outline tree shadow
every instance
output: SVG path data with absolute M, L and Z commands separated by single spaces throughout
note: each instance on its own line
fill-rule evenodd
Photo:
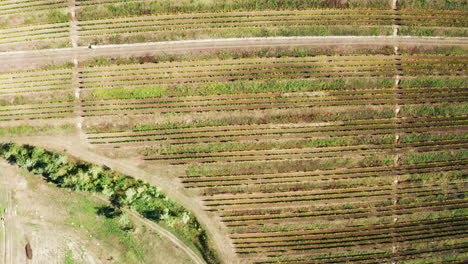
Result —
M 104 216 L 107 218 L 114 218 L 120 216 L 122 213 L 122 211 L 118 208 L 111 206 L 103 206 L 99 207 L 96 207 L 97 211 L 97 215 Z

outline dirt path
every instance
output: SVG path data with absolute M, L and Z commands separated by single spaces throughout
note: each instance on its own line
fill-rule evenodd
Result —
M 374 46 L 397 45 L 424 45 L 429 46 L 433 45 L 442 46 L 462 46 L 466 45 L 468 38 L 422 37 L 396 37 L 392 36 L 362 37 L 351 36 L 337 37 L 331 37 L 280 37 L 258 38 L 218 39 L 161 42 L 97 46 L 92 49 L 84 47 L 27 51 L 5 52 L 0 53 L 0 71 L 24 70 L 50 64 L 65 63 L 72 61 L 73 56 L 77 56 L 78 60 L 84 60 L 97 57 L 108 56 L 120 56 L 124 57 L 133 56 L 140 56 L 148 54 L 171 54 L 196 52 L 208 50 L 258 48 L 293 47 L 321 47 L 329 45 L 334 46 Z
M 18 256 L 16 256 L 15 251 L 17 247 L 17 240 L 15 243 L 15 237 L 16 223 L 15 219 L 16 211 L 15 206 L 13 202 L 13 196 L 10 184 L 8 178 L 10 171 L 9 167 L 2 161 L 0 163 L 1 179 L 2 185 L 5 191 L 6 205 L 3 212 L 0 213 L 2 216 L 2 227 L 4 235 L 3 238 L 4 250 L 3 263 L 8 264 L 16 264 L 18 260 Z
M 189 247 L 182 241 L 173 234 L 157 224 L 144 218 L 138 214 L 126 208 L 122 208 L 123 211 L 132 216 L 138 221 L 142 223 L 154 231 L 162 235 L 177 246 L 182 250 L 197 264 L 205 264 L 205 261 L 199 256 Z M 99 199 L 106 202 L 110 202 L 109 201 L 99 196 L 95 196 Z
M 190 196 L 181 186 L 177 179 L 171 179 L 160 174 L 156 171 L 149 172 L 137 167 L 138 162 L 133 160 L 123 160 L 111 159 L 98 154 L 91 150 L 79 140 L 79 135 L 69 137 L 52 137 L 48 136 L 40 137 L 16 137 L 14 143 L 37 145 L 46 147 L 58 151 L 62 151 L 86 161 L 101 165 L 105 165 L 124 174 L 147 181 L 158 186 L 165 193 L 172 199 L 191 211 L 203 225 L 217 250 L 221 259 L 228 263 L 240 263 L 234 251 L 233 246 L 228 237 L 227 228 L 220 222 L 218 218 L 204 211 L 199 197 Z M 194 259 L 197 264 L 198 262 Z

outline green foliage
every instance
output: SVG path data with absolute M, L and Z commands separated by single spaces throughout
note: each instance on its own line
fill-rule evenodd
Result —
M 468 133 L 455 134 L 442 134 L 420 133 L 409 133 L 411 134 L 406 134 L 401 136 L 400 138 L 400 142 L 403 143 L 425 142 L 433 142 L 445 140 L 462 139 L 468 139 Z
M 73 125 L 66 125 L 54 127 L 53 126 L 45 127 L 38 127 L 26 125 L 20 125 L 22 126 L 8 127 L 0 128 L 0 136 L 11 135 L 33 135 L 47 133 L 62 131 L 68 131 L 73 129 Z
M 156 153 L 161 154 L 183 154 L 206 153 L 211 153 L 231 151 L 261 150 L 280 149 L 323 147 L 340 146 L 366 144 L 393 143 L 394 137 L 383 137 L 362 136 L 358 137 L 346 138 L 348 137 L 329 138 L 310 140 L 299 140 L 277 141 L 247 142 L 225 143 L 220 144 L 216 143 L 212 144 L 206 143 L 187 146 L 177 146 L 163 147 L 155 149 L 147 149 L 142 151 L 142 153 L 147 155 Z
M 406 46 L 408 47 L 403 46 L 399 49 L 399 53 L 403 55 L 408 55 L 431 54 L 439 55 L 452 56 L 463 56 L 467 54 L 467 50 L 466 47 L 454 46 Z
M 468 114 L 468 104 L 463 103 L 461 104 L 454 104 L 432 105 L 412 105 L 404 106 L 402 109 L 401 115 L 405 116 L 418 117 L 441 116 L 449 117 L 450 116 L 460 116 Z
M 197 51 L 196 53 L 182 54 L 176 54 L 148 55 L 133 57 L 99 57 L 90 59 L 79 64 L 86 67 L 102 66 L 107 66 L 129 64 L 159 63 L 180 61 L 213 60 L 218 59 L 223 60 L 249 58 L 301 57 L 339 55 L 390 55 L 394 53 L 393 46 L 386 45 L 378 48 L 353 48 L 339 49 L 322 46 L 318 47 L 276 47 L 245 49 L 223 50 L 215 51 L 211 50 L 207 51 Z
M 180 235 L 190 234 L 190 237 L 185 237 L 201 250 L 202 254 L 209 256 L 215 256 L 206 243 L 206 235 L 198 222 L 192 214 L 180 205 L 176 203 L 163 194 L 160 189 L 142 181 L 113 171 L 107 168 L 102 168 L 84 161 L 70 162 L 66 155 L 47 151 L 43 148 L 28 145 L 0 144 L 0 155 L 11 163 L 15 163 L 19 166 L 33 173 L 42 175 L 49 181 L 61 187 L 68 188 L 79 191 L 88 191 L 108 194 L 113 204 L 117 206 L 127 206 L 149 219 L 170 227 L 174 227 L 174 231 Z M 126 223 L 125 219 L 120 219 L 115 226 L 120 226 Z M 108 228 L 114 228 L 112 224 Z
M 64 263 L 67 264 L 74 264 L 76 263 L 74 259 L 73 260 L 73 255 L 71 250 L 69 249 L 68 249 L 65 254 L 65 259 Z
M 214 12 L 225 12 L 239 10 L 283 10 L 287 9 L 300 10 L 314 8 L 390 8 L 389 2 L 380 0 L 351 0 L 347 1 L 335 0 L 226 0 L 222 1 L 214 0 L 162 0 L 158 1 L 152 1 L 132 3 L 115 4 L 111 4 L 95 7 L 97 6 L 84 7 L 79 13 L 80 19 L 85 20 L 99 19 L 120 16 L 133 16 L 150 15 L 170 13 Z
M 399 8 L 404 9 L 436 9 L 457 10 L 467 10 L 468 8 L 467 1 L 465 0 L 399 0 L 398 3 Z
M 419 183 L 437 182 L 452 181 L 462 180 L 465 181 L 468 179 L 468 175 L 466 172 L 462 171 L 456 171 L 452 172 L 448 172 L 430 173 L 426 173 L 412 174 L 408 179 L 408 181 Z
M 102 98 L 109 99 L 120 99 L 143 98 L 154 98 L 161 97 L 166 87 L 142 87 L 144 88 L 124 89 L 126 88 L 116 89 L 109 89 L 97 90 L 92 92 L 92 96 L 95 98 L 104 99 Z
M 134 235 L 126 230 L 124 230 L 119 222 L 119 216 L 122 216 L 120 209 L 104 206 L 99 206 L 103 203 L 97 203 L 92 199 L 76 199 L 68 205 L 69 213 L 67 221 L 72 224 L 80 227 L 89 232 L 89 234 L 111 247 L 116 247 L 122 250 L 122 263 L 146 263 L 144 247 L 140 241 L 136 240 Z M 101 215 L 104 208 L 109 210 L 113 210 L 116 214 L 120 213 L 120 215 L 114 215 L 108 214 L 103 217 L 95 217 Z M 115 243 L 119 245 L 114 245 Z
M 405 36 L 436 36 L 459 37 L 467 37 L 468 35 L 468 30 L 464 28 L 444 28 L 446 29 L 438 28 L 424 28 L 416 26 L 404 26 L 399 29 L 399 35 Z
M 468 78 L 464 77 L 458 78 L 429 78 L 425 77 L 427 78 L 418 78 L 401 80 L 400 82 L 400 86 L 404 88 L 435 87 L 457 88 L 464 87 L 468 84 Z
M 123 88 L 115 89 L 105 89 L 93 91 L 90 95 L 94 98 L 105 99 L 120 99 L 143 98 L 177 97 L 192 96 L 206 96 L 224 94 L 255 93 L 278 93 L 301 92 L 328 91 L 341 90 L 362 89 L 366 87 L 380 88 L 391 87 L 393 81 L 390 79 L 352 79 L 342 80 L 300 80 L 278 81 L 254 82 L 218 83 L 196 86 L 198 87 L 179 85 L 181 86 L 162 87 L 147 87 L 128 89 Z
M 195 176 L 226 175 L 251 175 L 267 173 L 279 173 L 297 171 L 310 171 L 320 169 L 328 169 L 349 166 L 354 161 L 349 158 L 331 158 L 329 159 L 301 160 L 291 161 L 287 160 L 271 162 L 261 162 L 257 163 L 218 165 L 219 166 L 200 165 L 202 166 L 194 165 L 186 170 L 186 174 L 189 176 Z
M 69 15 L 63 12 L 56 10 L 50 10 L 47 14 L 47 23 L 50 24 L 59 23 L 63 23 L 68 22 L 70 18 Z
M 401 157 L 401 162 L 405 164 L 415 164 L 426 163 L 446 161 L 457 160 L 462 160 L 468 158 L 468 150 L 459 150 L 461 151 L 457 151 L 449 152 L 451 151 L 439 152 L 431 152 L 414 154 L 410 155 L 406 155 Z

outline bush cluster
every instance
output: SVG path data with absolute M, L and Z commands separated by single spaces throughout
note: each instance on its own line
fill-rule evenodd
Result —
M 126 206 L 138 212 L 143 216 L 166 226 L 184 239 L 193 243 L 210 263 L 215 263 L 215 257 L 207 245 L 205 232 L 196 219 L 189 211 L 163 194 L 160 189 L 142 181 L 116 172 L 108 168 L 81 161 L 71 161 L 67 155 L 48 151 L 41 147 L 26 145 L 9 144 L 0 144 L 0 156 L 4 157 L 7 161 L 33 173 L 43 175 L 46 180 L 64 188 L 68 188 L 78 191 L 85 191 L 101 193 L 109 197 L 113 205 L 117 207 Z

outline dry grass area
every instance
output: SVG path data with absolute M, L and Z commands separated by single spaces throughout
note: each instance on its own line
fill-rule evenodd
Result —
M 9 229 L 6 238 L 8 252 L 7 263 L 22 263 L 26 262 L 25 245 L 29 242 L 33 251 L 33 260 L 29 263 L 91 263 L 192 263 L 186 255 L 158 234 L 139 222 L 129 217 L 132 228 L 129 232 L 122 230 L 117 219 L 110 219 L 97 213 L 97 209 L 108 204 L 85 193 L 77 193 L 58 188 L 45 182 L 40 176 L 30 174 L 24 171 L 19 171 L 15 167 L 2 163 L 1 166 L 2 184 L 3 191 L 7 180 L 8 190 L 12 193 L 11 206 L 11 216 L 6 218 L 6 224 Z M 5 198 L 2 193 L 2 200 L 1 207 L 5 206 Z M 2 235 L 2 247 L 5 242 Z M 4 246 L 0 251 L 4 252 Z

